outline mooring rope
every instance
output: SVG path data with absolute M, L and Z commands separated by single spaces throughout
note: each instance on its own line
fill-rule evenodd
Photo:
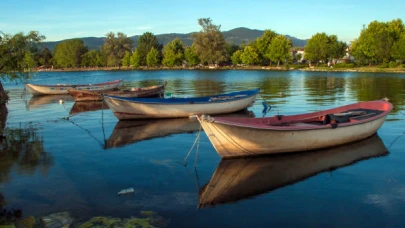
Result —
M 192 146 L 186 156 L 183 160 L 184 160 L 184 166 L 187 166 L 187 160 L 192 151 L 196 144 L 197 144 L 196 155 L 198 155 L 199 143 L 201 131 L 202 127 L 200 123 L 200 125 L 199 130 L 197 134 L 197 136 Z M 195 159 L 195 161 L 194 168 L 196 165 L 196 160 L 198 159 Z

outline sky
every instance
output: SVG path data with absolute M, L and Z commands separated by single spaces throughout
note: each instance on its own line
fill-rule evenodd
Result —
M 240 27 L 262 30 L 270 29 L 280 34 L 292 36 L 301 39 L 308 39 L 319 32 L 324 32 L 329 35 L 337 35 L 340 41 L 349 42 L 358 37 L 363 26 L 375 20 L 385 22 L 400 18 L 405 24 L 405 0 L 387 0 L 383 1 L 369 0 L 336 0 L 332 1 L 318 0 L 254 0 L 246 1 L 234 0 L 230 1 L 220 0 L 191 1 L 181 0 L 96 0 L 0 0 L 0 31 L 6 34 L 13 34 L 21 32 L 37 31 L 46 37 L 46 41 L 56 41 L 73 38 L 90 37 L 103 37 L 110 32 L 116 33 L 121 32 L 128 36 L 141 35 L 146 32 L 150 32 L 156 35 L 170 33 L 184 33 L 197 32 L 202 29 L 198 24 L 198 18 L 211 18 L 214 25 L 220 25 L 221 31 L 226 31 Z

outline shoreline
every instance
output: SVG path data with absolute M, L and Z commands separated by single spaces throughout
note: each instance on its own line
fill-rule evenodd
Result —
M 256 70 L 279 71 L 301 71 L 324 72 L 354 72 L 365 73 L 363 72 L 372 73 L 405 73 L 405 68 L 390 68 L 368 67 L 344 68 L 313 67 L 296 68 L 292 67 L 288 69 L 281 67 L 259 66 L 234 66 L 212 67 L 205 66 L 203 67 L 141 67 L 135 69 L 131 67 L 91 67 L 76 68 L 46 69 L 33 69 L 32 72 L 70 72 L 93 71 L 147 71 L 170 70 Z

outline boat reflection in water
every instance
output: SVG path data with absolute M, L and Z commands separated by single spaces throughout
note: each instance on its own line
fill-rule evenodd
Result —
M 71 109 L 69 113 L 71 115 L 73 115 L 85 112 L 93 111 L 104 110 L 109 109 L 107 105 L 101 101 L 88 101 L 84 102 L 75 102 Z
M 60 103 L 61 99 L 63 102 L 70 101 L 74 101 L 72 97 L 68 94 L 63 94 L 59 95 L 48 95 L 32 96 L 27 105 L 27 109 L 29 110 L 39 108 L 46 105 L 56 103 Z
M 132 120 L 118 121 L 111 135 L 107 141 L 105 147 L 107 149 L 118 147 L 122 147 L 139 141 L 161 137 L 165 137 L 173 134 L 188 133 L 198 132 L 200 125 L 196 118 L 176 118 L 172 119 L 161 119 L 139 120 Z M 220 116 L 239 117 L 254 117 L 254 113 L 251 111 L 245 110 L 243 111 L 237 112 L 230 114 L 225 114 Z
M 322 172 L 333 170 L 342 167 L 347 166 L 359 161 L 375 157 L 388 155 L 388 151 L 379 136 L 376 134 L 369 138 L 353 143 L 337 147 L 315 151 L 290 154 L 275 155 L 263 157 L 252 158 L 226 159 L 221 161 L 209 182 L 200 190 L 198 207 L 201 208 L 218 204 L 223 204 L 240 200 L 271 191 L 281 187 L 295 183 Z

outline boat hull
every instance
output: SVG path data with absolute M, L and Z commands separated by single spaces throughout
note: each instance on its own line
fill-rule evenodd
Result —
M 211 123 L 204 121 L 201 123 L 203 128 L 209 139 L 218 153 L 223 158 L 269 154 L 276 153 L 297 152 L 325 148 L 348 143 L 364 139 L 374 134 L 380 128 L 384 121 L 385 117 L 373 121 L 362 124 L 345 127 L 331 128 L 316 130 L 294 130 L 284 131 L 257 129 L 227 125 L 219 123 Z
M 254 103 L 257 93 L 240 99 L 218 102 L 192 103 L 194 102 L 186 103 L 166 103 L 152 102 L 148 103 L 144 102 L 129 102 L 126 100 L 105 96 L 104 100 L 113 112 L 116 117 L 121 120 L 134 119 L 144 119 L 167 118 L 179 118 L 202 114 L 208 114 L 212 115 L 217 114 L 222 114 L 236 112 L 245 109 Z
M 259 155 L 305 151 L 331 147 L 348 143 L 364 139 L 376 133 L 385 120 L 387 115 L 392 110 L 392 105 L 387 102 L 381 104 L 381 113 L 369 119 L 359 120 L 334 126 L 330 124 L 318 126 L 310 126 L 306 125 L 285 127 L 263 124 L 267 121 L 278 121 L 275 117 L 252 119 L 244 119 L 237 121 L 233 121 L 225 118 L 217 120 L 214 118 L 204 115 L 198 118 L 206 134 L 219 155 L 224 158 Z M 375 105 L 380 103 L 376 102 L 363 103 L 363 105 Z M 294 116 L 286 116 L 285 119 L 294 119 Z M 296 115 L 299 116 L 312 116 L 310 115 Z M 261 125 L 256 124 L 260 121 L 262 121 Z M 321 114 L 328 113 L 325 111 L 321 112 Z M 357 106 L 347 106 L 350 108 Z M 314 117 L 320 113 L 315 113 Z
M 103 97 L 103 95 L 118 96 L 123 97 L 163 97 L 164 95 L 165 88 L 164 84 L 159 86 L 154 86 L 142 88 L 138 88 L 137 90 L 131 91 L 133 90 L 117 91 L 91 91 L 85 90 L 69 89 L 68 92 L 74 99 L 76 101 L 102 101 Z
M 304 153 L 265 156 L 258 158 L 252 158 L 226 159 L 221 161 L 209 182 L 204 186 L 200 192 L 200 202 L 199 207 L 202 207 L 238 201 L 272 191 L 285 186 L 290 185 L 315 175 L 319 173 L 333 170 L 350 165 L 359 161 L 363 161 L 367 159 L 388 155 L 388 151 L 381 139 L 376 133 L 367 139 L 341 146 Z
M 103 83 L 93 84 L 71 85 L 66 84 L 56 85 L 49 85 L 29 84 L 25 84 L 25 87 L 27 91 L 34 95 L 51 95 L 68 94 L 68 90 L 71 89 L 81 90 L 96 91 L 107 91 L 112 90 L 117 88 L 121 85 L 122 81 L 123 80 L 114 80 L 116 81 L 112 81 Z

